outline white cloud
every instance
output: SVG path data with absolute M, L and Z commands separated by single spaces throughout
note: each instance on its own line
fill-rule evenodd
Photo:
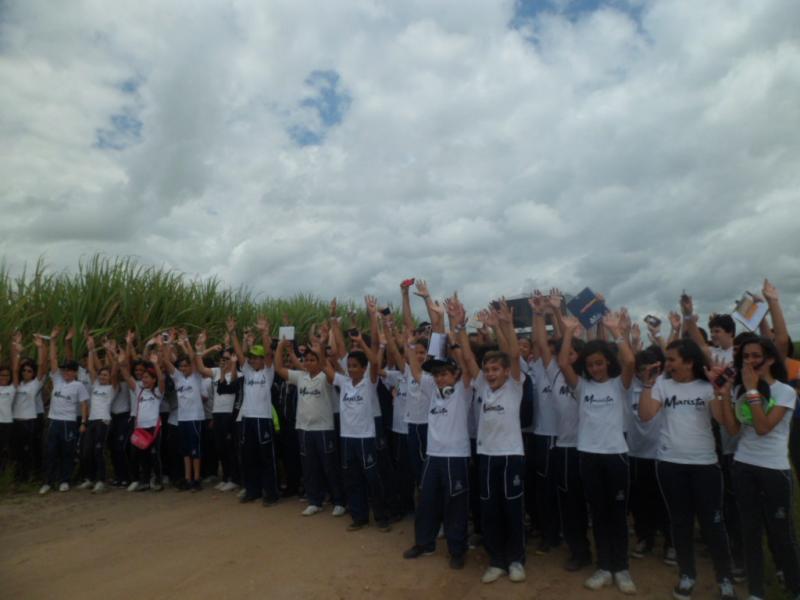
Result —
M 800 242 L 795 227 L 800 180 L 800 48 L 795 31 L 800 5 L 790 0 L 682 2 L 667 0 L 626 3 L 640 11 L 636 20 L 621 1 L 588 13 L 543 12 L 518 29 L 510 28 L 515 2 L 238 2 L 226 5 L 168 2 L 54 4 L 29 0 L 4 3 L 0 20 L 0 251 L 13 266 L 45 254 L 56 268 L 73 267 L 85 253 L 136 254 L 143 260 L 281 295 L 302 291 L 357 298 L 369 291 L 396 302 L 398 281 L 409 276 L 426 277 L 437 294 L 459 289 L 471 309 L 495 295 L 557 285 L 573 290 L 588 284 L 637 312 L 669 310 L 683 287 L 695 294 L 700 311 L 725 310 L 744 288 L 755 289 L 765 274 L 782 288 L 792 327 L 800 327 Z M 313 71 L 334 71 L 351 102 L 340 123 L 326 129 L 318 145 L 299 146 L 291 136 L 292 125 L 319 131 L 325 121 L 304 100 L 325 90 L 306 81 Z

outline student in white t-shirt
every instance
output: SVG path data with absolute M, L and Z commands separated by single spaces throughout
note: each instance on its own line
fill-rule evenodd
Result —
M 85 480 L 78 488 L 83 489 L 92 488 L 92 493 L 99 493 L 105 490 L 106 470 L 105 449 L 111 418 L 111 405 L 118 392 L 118 361 L 114 360 L 111 366 L 103 366 L 98 358 L 93 337 L 88 334 L 86 341 L 88 352 L 87 365 L 90 382 L 90 403 L 87 429 L 81 440 L 81 456 L 82 472 Z
M 722 406 L 706 376 L 707 357 L 698 345 L 690 339 L 679 339 L 667 345 L 665 373 L 654 380 L 655 368 L 648 369 L 642 380 L 642 390 L 639 401 L 639 416 L 644 422 L 654 418 L 659 412 L 663 413 L 656 467 L 656 475 L 668 510 L 679 570 L 679 582 L 673 590 L 673 597 L 686 600 L 691 597 L 697 577 L 694 556 L 694 522 L 698 520 L 711 553 L 721 599 L 735 599 L 732 577 L 732 564 L 723 514 L 723 480 L 716 453 L 711 418 L 721 422 Z
M 0 477 L 4 474 L 6 467 L 11 461 L 11 442 L 13 423 L 13 405 L 18 383 L 18 371 L 19 353 L 12 344 L 11 365 L 3 364 L 0 360 Z
M 581 475 L 585 495 L 591 511 L 597 558 L 597 571 L 584 582 L 585 587 L 597 590 L 614 582 L 620 591 L 629 594 L 637 593 L 629 572 L 627 510 L 630 478 L 628 460 L 628 448 L 624 434 L 628 404 L 628 393 L 634 374 L 634 356 L 627 337 L 621 334 L 621 314 L 607 314 L 603 320 L 604 327 L 616 339 L 617 351 L 606 340 L 592 340 L 583 348 L 574 364 L 570 360 L 572 339 L 580 325 L 574 317 L 563 317 L 565 329 L 559 356 L 559 364 L 565 381 L 573 391 L 579 409 L 577 445 Z
M 345 515 L 345 499 L 337 468 L 338 453 L 337 453 L 331 396 L 335 394 L 333 387 L 334 372 L 332 368 L 322 369 L 327 363 L 322 344 L 312 343 L 303 356 L 302 370 L 289 369 L 285 367 L 284 353 L 293 352 L 288 340 L 281 340 L 276 350 L 275 361 L 275 373 L 297 389 L 296 429 L 302 462 L 303 481 L 309 505 L 302 512 L 302 516 L 311 516 L 321 511 L 327 490 L 334 505 L 332 515 L 337 517 Z
M 35 336 L 34 341 L 37 348 L 37 361 L 35 362 L 29 358 L 20 358 L 17 373 L 17 386 L 12 415 L 14 421 L 12 430 L 13 444 L 13 453 L 15 461 L 15 481 L 21 483 L 29 481 L 34 469 L 35 458 L 41 456 L 41 425 L 37 409 L 41 399 L 42 386 L 47 373 L 46 346 L 41 338 Z M 13 337 L 12 346 L 17 354 L 22 353 L 22 335 L 17 333 Z
M 271 390 L 274 379 L 273 356 L 268 321 L 263 317 L 258 317 L 257 328 L 261 335 L 262 344 L 249 347 L 247 359 L 236 334 L 236 322 L 231 316 L 226 323 L 240 367 L 243 380 L 243 399 L 239 414 L 241 418 L 240 439 L 242 476 L 245 492 L 240 498 L 240 503 L 248 503 L 260 499 L 265 507 L 273 506 L 279 499 L 275 445 L 275 426 L 273 422 L 273 411 Z
M 147 430 L 153 437 L 149 447 L 140 448 L 131 443 L 133 461 L 138 480 L 132 482 L 127 489 L 130 492 L 143 492 L 151 489 L 157 492 L 162 490 L 161 439 L 162 426 L 160 414 L 160 405 L 164 395 L 166 384 L 164 375 L 160 368 L 161 357 L 156 352 L 150 355 L 150 362 L 139 361 L 137 367 L 141 368 L 141 379 L 135 379 L 131 374 L 129 368 L 129 358 L 127 352 L 121 352 L 118 357 L 122 378 L 127 382 L 136 408 L 132 432 L 138 429 Z M 154 478 L 154 484 L 151 488 L 151 473 Z
M 468 424 L 468 415 L 472 396 L 471 375 L 463 365 L 460 346 L 470 344 L 465 331 L 465 316 L 454 298 L 449 305 L 451 316 L 450 352 L 457 360 L 428 359 L 421 367 L 417 360 L 413 343 L 406 344 L 409 365 L 414 376 L 418 377 L 422 368 L 432 373 L 437 386 L 428 417 L 427 457 L 424 465 L 421 492 L 415 518 L 415 544 L 404 553 L 404 558 L 411 559 L 432 553 L 435 549 L 437 533 L 442 522 L 450 556 L 450 568 L 463 569 L 468 545 L 469 486 L 468 468 L 471 451 Z M 457 327 L 460 333 L 454 334 Z
M 49 425 L 47 435 L 46 458 L 46 467 L 47 475 L 46 482 L 39 490 L 39 494 L 45 494 L 57 484 L 60 492 L 68 491 L 73 469 L 79 430 L 84 434 L 88 418 L 88 394 L 84 385 L 77 380 L 79 364 L 73 360 L 58 364 L 57 341 L 61 330 L 57 327 L 51 332 L 50 343 L 50 376 L 53 383 L 49 414 Z M 77 423 L 79 415 L 81 419 L 80 429 Z
M 177 368 L 162 351 L 162 361 L 174 384 L 178 402 L 178 426 L 180 434 L 180 445 L 184 468 L 184 480 L 175 483 L 179 490 L 186 489 L 196 492 L 202 490 L 201 477 L 202 443 L 203 429 L 205 425 L 205 414 L 202 395 L 203 384 L 201 375 L 196 368 L 195 353 L 188 338 L 180 338 L 177 346 L 185 353 L 177 359 Z M 166 349 L 166 345 L 161 347 Z
M 730 381 L 714 389 L 721 398 L 724 425 L 732 436 L 740 435 L 732 469 L 733 484 L 742 524 L 748 590 L 751 598 L 765 598 L 762 539 L 765 528 L 777 570 L 783 571 L 787 590 L 794 597 L 800 595 L 800 562 L 793 519 L 792 478 L 788 456 L 788 443 L 791 421 L 797 402 L 795 389 L 786 384 L 787 371 L 779 352 L 771 340 L 760 338 L 743 345 L 736 358 L 737 384 L 732 398 Z M 723 365 L 719 363 L 713 374 L 718 376 Z M 735 410 L 731 400 L 736 402 Z
M 548 307 L 561 306 L 554 298 L 545 303 L 544 298 L 535 296 L 530 300 L 533 311 L 533 331 L 536 345 L 539 350 L 539 358 L 534 364 L 534 371 L 537 383 L 540 414 L 552 411 L 556 419 L 556 435 L 552 440 L 554 447 L 542 455 L 541 449 L 548 447 L 539 439 L 539 458 L 545 457 L 545 461 L 539 463 L 539 481 L 550 479 L 557 491 L 558 505 L 556 512 L 549 505 L 547 493 L 536 488 L 540 519 L 559 521 L 570 555 L 564 565 L 565 570 L 574 572 L 592 564 L 591 547 L 588 538 L 588 515 L 587 504 L 580 475 L 577 443 L 579 406 L 558 365 L 557 356 L 561 346 L 561 339 L 557 340 L 552 347 L 546 331 L 545 314 Z M 546 553 L 553 544 L 553 536 L 558 536 L 559 525 L 549 525 L 549 542 L 543 540 L 536 553 Z M 573 365 L 585 344 L 584 340 L 573 337 L 570 352 L 570 361 Z M 552 312 L 561 321 L 560 310 Z
M 374 408 L 377 403 L 377 387 L 379 376 L 377 306 L 375 298 L 367 297 L 366 303 L 370 321 L 371 344 L 367 346 L 360 334 L 350 336 L 355 349 L 347 355 L 347 376 L 337 372 L 332 383 L 339 388 L 343 480 L 352 521 L 347 531 L 356 531 L 368 525 L 370 506 L 379 530 L 383 532 L 390 531 L 388 502 L 378 463 Z M 329 375 L 332 371 L 332 366 L 328 364 L 324 367 Z
M 512 582 L 525 581 L 524 478 L 524 451 L 522 437 L 522 427 L 529 425 L 533 415 L 533 406 L 523 403 L 523 376 L 519 362 L 519 348 L 510 310 L 504 301 L 493 304 L 491 311 L 483 311 L 479 317 L 487 326 L 495 327 L 500 351 L 488 351 L 482 359 L 482 367 L 478 366 L 471 348 L 463 346 L 464 363 L 478 396 L 479 412 L 477 447 L 481 493 L 481 513 L 483 542 L 491 562 L 482 577 L 482 582 L 491 583 L 507 573 Z

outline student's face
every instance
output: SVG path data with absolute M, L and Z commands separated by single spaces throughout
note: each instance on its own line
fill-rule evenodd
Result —
M 21 373 L 23 381 L 27 382 L 33 380 L 35 373 L 34 368 L 30 365 L 26 365 L 21 368 Z
M 144 371 L 141 380 L 142 384 L 145 389 L 154 389 L 157 382 L 156 378 L 152 376 L 148 371 Z
M 609 364 L 604 354 L 600 352 L 590 354 L 586 359 L 586 370 L 590 378 L 594 381 L 602 383 L 608 379 L 608 370 Z
M 421 364 L 426 361 L 428 349 L 418 343 L 414 349 L 418 363 Z
M 61 374 L 65 382 L 69 383 L 76 380 L 77 376 L 77 372 L 73 370 L 69 369 L 61 369 Z
M 311 375 L 315 375 L 320 372 L 320 363 L 315 354 L 308 352 L 304 355 L 303 365 Z
M 518 340 L 520 352 L 523 357 L 526 357 L 530 355 L 532 349 L 531 344 L 529 339 L 525 338 Z
M 442 388 L 455 385 L 457 377 L 456 373 L 449 369 L 439 369 L 434 373 L 434 377 L 437 387 L 441 389 Z
M 498 389 L 503 386 L 510 375 L 510 368 L 504 367 L 500 361 L 493 360 L 485 363 L 482 368 L 485 377 L 491 389 L 494 390 Z
M 366 368 L 362 366 L 360 362 L 354 358 L 348 358 L 347 365 L 348 374 L 350 378 L 354 381 L 359 381 L 363 378 Z
M 264 368 L 264 358 L 259 356 L 248 356 L 248 362 L 253 369 L 257 371 Z
M 745 344 L 742 354 L 743 363 L 751 366 L 758 374 L 763 375 L 769 373 L 770 367 L 774 361 L 771 358 L 766 360 L 760 344 Z
M 577 360 L 579 356 L 578 352 L 575 351 L 574 348 L 571 348 L 569 353 L 569 357 L 568 357 L 570 364 L 574 364 Z M 553 351 L 555 355 L 555 348 Z
M 135 366 L 134 371 L 134 377 L 137 381 L 141 381 L 144 373 L 145 373 L 145 367 L 140 364 Z
M 9 369 L 0 370 L 0 386 L 6 386 L 10 384 L 11 380 L 11 373 Z
M 107 369 L 102 369 L 98 374 L 98 380 L 101 385 L 106 385 L 110 384 L 111 379 L 110 375 L 110 371 Z
M 223 353 L 221 357 L 220 358 L 220 368 L 224 369 L 229 366 L 228 365 L 230 360 L 230 354 L 228 353 Z
M 178 368 L 182 374 L 186 377 L 190 376 L 192 372 L 191 366 L 189 362 L 185 360 L 181 360 L 178 365 Z
M 666 360 L 665 371 L 673 380 L 680 382 L 692 381 L 692 363 L 683 360 L 677 350 L 673 349 L 668 349 L 666 355 Z
M 714 327 L 710 329 L 710 334 L 711 340 L 714 345 L 718 347 L 727 348 L 732 345 L 732 336 L 721 327 Z

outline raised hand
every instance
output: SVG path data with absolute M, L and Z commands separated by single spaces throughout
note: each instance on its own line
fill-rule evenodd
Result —
M 68 330 L 65 337 L 65 342 L 69 342 L 70 341 L 75 337 L 76 333 L 76 328 L 72 325 Z
M 226 332 L 224 335 L 223 339 L 223 343 L 225 348 L 229 348 L 231 345 L 231 337 L 230 333 Z
M 207 332 L 203 329 L 198 335 L 196 339 L 196 344 L 194 344 L 198 347 L 205 347 L 205 346 L 207 339 Z
M 258 315 L 256 323 L 256 329 L 263 334 L 269 330 L 269 323 L 267 319 L 264 315 Z
M 681 316 L 677 313 L 671 310 L 668 316 L 671 326 L 674 331 L 678 331 L 681 326 Z
M 550 306 L 556 310 L 560 310 L 563 302 L 563 295 L 561 291 L 557 288 L 552 288 L 549 293 L 547 297 L 547 301 Z
M 431 311 L 436 313 L 442 316 L 444 316 L 445 312 L 445 306 L 439 303 L 441 302 L 438 301 L 433 301 L 435 302 L 431 303 L 429 307 Z
M 426 300 L 430 295 L 427 285 L 426 280 L 417 280 L 415 284 L 416 290 L 414 294 Z
M 149 360 L 153 365 L 157 365 L 159 360 L 159 356 L 158 354 L 154 352 L 149 355 Z
M 602 322 L 605 327 L 610 330 L 615 331 L 619 329 L 620 325 L 620 313 L 615 313 L 609 312 L 603 316 Z
M 778 290 L 772 283 L 765 279 L 762 290 L 762 294 L 766 300 L 775 302 L 779 301 L 779 294 Z
M 34 345 L 39 349 L 41 349 L 44 345 L 44 340 L 41 334 L 36 333 L 35 335 L 34 333 Z
M 226 320 L 226 329 L 229 334 L 233 333 L 235 331 L 237 323 L 233 316 L 229 316 Z
M 62 330 L 60 326 L 55 326 L 51 331 L 50 335 L 51 339 L 52 340 L 56 340 L 59 336 Z
M 483 309 L 477 313 L 476 318 L 478 321 L 482 323 L 484 327 L 495 327 L 498 325 L 498 321 L 497 317 L 495 313 L 487 309 Z
M 136 337 L 136 333 L 132 330 L 128 330 L 125 337 L 125 342 L 126 340 L 127 345 L 132 346 Z
M 661 364 L 660 362 L 657 362 L 646 365 L 644 365 L 642 369 L 641 381 L 644 386 L 648 387 L 652 387 L 658 375 Z
M 540 313 L 544 310 L 545 306 L 545 298 L 538 289 L 533 291 L 531 295 L 528 299 L 529 304 L 535 313 Z
M 684 316 L 688 316 L 693 314 L 693 302 L 692 297 L 684 292 L 680 298 L 680 305 L 681 311 Z
M 86 345 L 88 350 L 95 350 L 95 341 L 93 337 L 94 336 L 88 335 L 86 337 Z
M 377 298 L 368 294 L 365 298 L 365 303 L 367 311 L 370 316 L 377 314 Z
M 513 312 L 508 306 L 504 297 L 498 302 L 499 306 L 495 311 L 497 315 L 498 322 L 504 323 L 513 324 Z
M 638 323 L 633 323 L 630 329 L 631 345 L 636 348 L 641 340 L 641 331 L 640 327 Z
M 336 317 L 337 313 L 337 300 L 335 297 L 331 300 L 330 305 L 330 316 L 332 317 Z
M 565 315 L 562 319 L 565 329 L 569 329 L 573 330 L 577 332 L 580 327 L 580 323 L 578 319 L 571 315 Z

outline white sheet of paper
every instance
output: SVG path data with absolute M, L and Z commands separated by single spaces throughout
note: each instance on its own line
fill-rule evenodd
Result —
M 295 338 L 295 326 L 283 326 L 279 328 L 279 340 L 293 341 Z
M 444 360 L 447 355 L 447 348 L 448 338 L 446 334 L 436 333 L 431 333 L 428 350 L 428 355 L 439 360 Z
M 755 302 L 747 312 L 747 314 L 742 314 L 738 309 L 732 314 L 733 318 L 740 323 L 750 331 L 756 331 L 759 325 L 766 315 L 769 309 L 767 302 Z

